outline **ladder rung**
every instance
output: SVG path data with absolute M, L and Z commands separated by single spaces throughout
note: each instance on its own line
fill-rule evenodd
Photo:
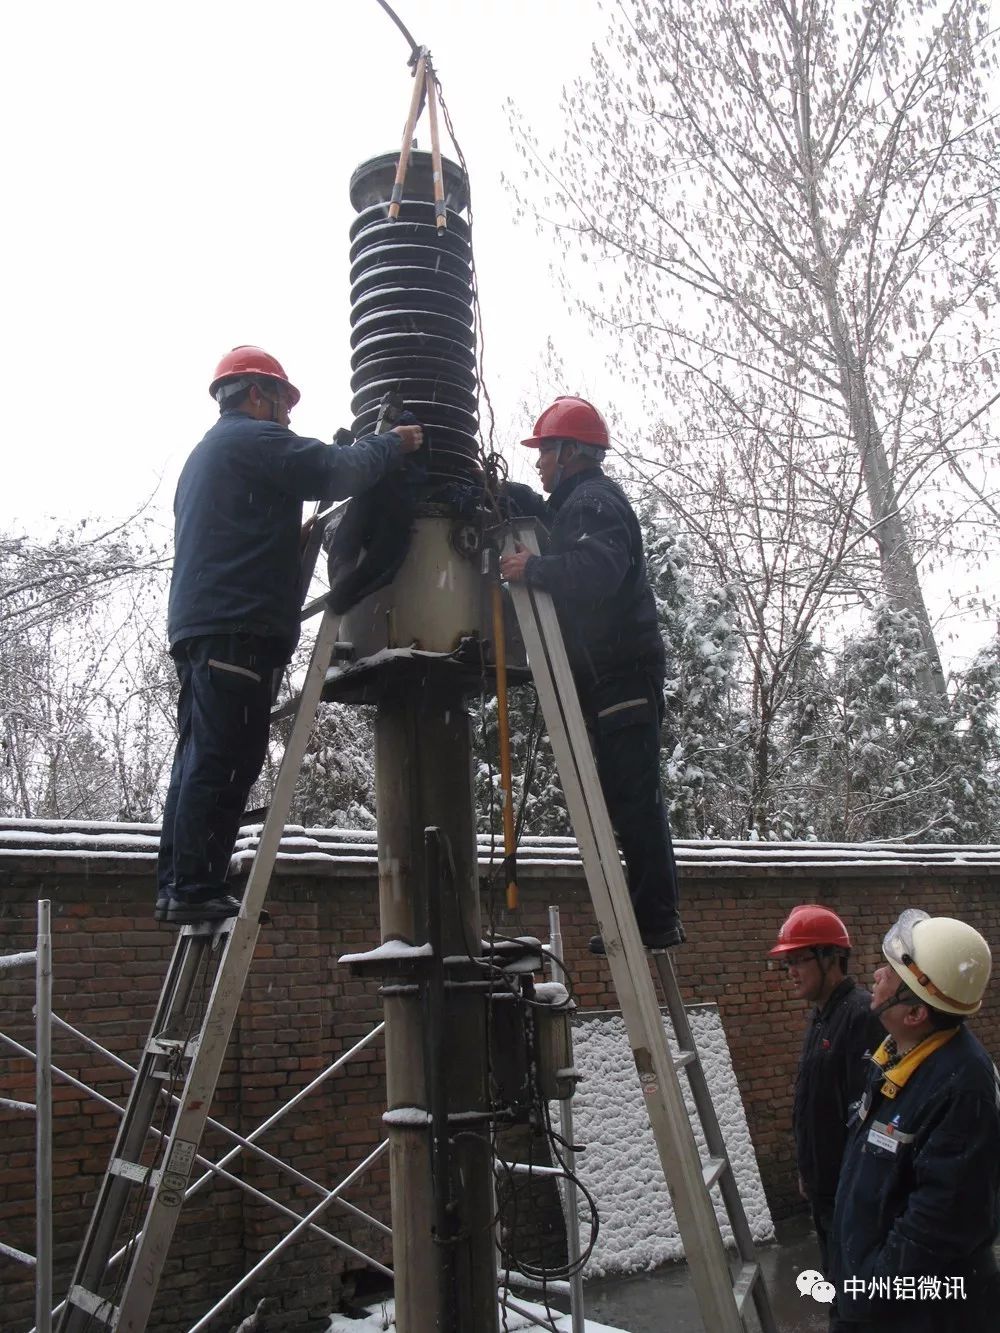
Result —
M 761 1275 L 760 1265 L 756 1262 L 746 1262 L 741 1265 L 739 1274 L 733 1286 L 733 1292 L 738 1311 L 742 1315 L 755 1283 Z
M 191 937 L 206 940 L 212 940 L 220 934 L 228 934 L 232 929 L 237 917 L 227 917 L 214 920 L 185 924 L 180 929 L 180 936 Z
M 719 1178 L 729 1165 L 727 1158 L 723 1157 L 710 1158 L 702 1166 L 702 1173 L 706 1188 L 710 1189 L 716 1184 Z
M 286 700 L 285 702 L 271 709 L 270 716 L 270 721 L 271 725 L 283 720 L 288 717 L 293 716 L 297 711 L 300 700 L 300 695 L 295 695 Z
M 77 1284 L 70 1288 L 67 1300 L 112 1328 L 116 1326 L 119 1312 L 117 1307 Z
M 698 1054 L 696 1050 L 688 1049 L 682 1049 L 673 1061 L 675 1069 L 681 1069 L 698 1061 Z
M 139 1184 L 147 1184 L 150 1180 L 152 1173 L 152 1169 L 119 1157 L 113 1157 L 110 1162 L 108 1169 L 111 1173 Z

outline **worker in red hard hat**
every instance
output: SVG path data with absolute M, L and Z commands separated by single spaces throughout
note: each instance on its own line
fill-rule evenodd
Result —
M 376 483 L 422 445 L 420 425 L 400 425 L 385 434 L 366 436 L 347 449 L 297 435 L 289 429 L 289 415 L 301 396 L 278 360 L 257 346 L 243 345 L 223 356 L 208 387 L 221 415 L 186 460 L 175 494 L 175 554 L 168 608 L 169 645 L 179 677 L 178 740 L 165 804 L 159 854 L 156 918 L 177 925 L 224 919 L 238 912 L 240 904 L 225 888 L 230 858 L 248 794 L 264 763 L 269 735 L 272 677 L 288 662 L 298 639 L 300 619 L 300 543 L 303 500 L 336 500 L 360 493 Z
M 843 920 L 832 910 L 812 903 L 794 907 L 781 927 L 770 954 L 786 970 L 793 998 L 811 1005 L 796 1078 L 793 1107 L 793 1125 L 800 1192 L 810 1205 L 820 1252 L 820 1269 L 827 1272 L 829 1235 L 850 1106 L 861 1094 L 867 1072 L 867 1057 L 881 1042 L 881 1027 L 871 1008 L 871 995 L 847 972 L 852 943 Z
M 685 940 L 678 912 L 677 875 L 660 775 L 660 730 L 664 713 L 665 655 L 654 598 L 647 574 L 640 527 L 635 513 L 620 486 L 604 473 L 602 465 L 610 443 L 606 421 L 595 406 L 581 397 L 562 396 L 541 414 L 524 445 L 537 451 L 536 466 L 547 501 L 529 487 L 507 484 L 508 501 L 522 514 L 540 517 L 550 530 L 546 552 L 535 557 L 521 547 L 501 560 L 501 577 L 547 590 L 554 599 L 583 714 L 592 738 L 603 793 L 626 865 L 630 893 L 642 940 L 648 948 L 670 948 Z M 604 954 L 603 938 L 599 935 L 590 940 L 593 953 Z
M 990 1055 L 966 1024 L 980 1010 L 991 973 L 991 950 L 984 936 L 968 922 L 908 907 L 886 933 L 883 942 L 884 963 L 875 971 L 872 1002 L 885 1038 L 874 1052 L 863 1093 L 850 1118 L 830 1237 L 829 1281 L 836 1287 L 836 1333 L 993 1333 L 1000 1321 L 1000 1275 L 993 1250 L 1000 1231 L 1000 1076 Z

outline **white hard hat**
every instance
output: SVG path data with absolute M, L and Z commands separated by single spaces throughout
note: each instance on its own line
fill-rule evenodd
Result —
M 991 953 L 985 938 L 967 923 L 948 917 L 931 917 L 925 912 L 915 909 L 906 909 L 882 941 L 884 956 L 908 988 L 931 1008 L 948 1013 L 968 1016 L 979 1010 L 991 972 Z

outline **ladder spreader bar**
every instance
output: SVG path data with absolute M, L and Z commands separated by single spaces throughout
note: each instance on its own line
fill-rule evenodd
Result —
M 150 1168 L 115 1156 L 110 1162 L 108 1169 L 112 1174 L 131 1181 L 135 1183 L 144 1185 L 150 1183 L 152 1172 Z
M 711 1189 L 717 1182 L 722 1174 L 729 1166 L 728 1159 L 722 1157 L 718 1158 L 711 1158 L 703 1164 L 702 1173 L 706 1188 Z
M 70 1290 L 67 1298 L 69 1302 L 106 1324 L 112 1329 L 116 1326 L 118 1317 L 118 1308 L 110 1302 L 103 1299 L 79 1285 L 74 1285 Z

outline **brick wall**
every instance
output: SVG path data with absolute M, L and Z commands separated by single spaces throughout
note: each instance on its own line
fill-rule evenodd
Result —
M 676 957 L 686 999 L 719 1004 L 772 1212 L 779 1217 L 797 1208 L 789 1129 L 791 1093 L 805 1011 L 785 1000 L 784 977 L 762 961 L 787 910 L 802 900 L 827 903 L 844 916 L 857 941 L 855 972 L 869 981 L 883 931 L 905 905 L 960 916 L 977 926 L 995 946 L 1000 939 L 1000 855 L 985 856 L 973 867 L 955 860 L 930 866 L 913 859 L 865 865 L 837 863 L 816 866 L 771 864 L 767 850 L 688 856 L 680 849 L 688 944 Z M 336 961 L 339 953 L 378 942 L 375 865 L 337 855 L 306 862 L 291 856 L 280 861 L 269 901 L 275 922 L 263 930 L 214 1108 L 218 1118 L 246 1134 L 380 1022 L 377 981 L 353 979 Z M 76 857 L 4 849 L 0 839 L 0 952 L 32 949 L 36 898 L 52 899 L 56 1012 L 125 1060 L 135 1061 L 162 981 L 173 933 L 151 923 L 152 873 L 149 855 Z M 157 1308 L 155 1327 L 167 1331 L 188 1326 L 245 1273 L 292 1224 L 232 1184 L 216 1183 L 184 1210 Z M 377 1039 L 266 1135 L 262 1145 L 326 1187 L 336 1182 L 381 1141 L 384 1067 L 381 1042 Z M 56 1292 L 64 1290 L 118 1122 L 114 1113 L 57 1080 L 55 1086 Z M 594 919 L 579 869 L 565 861 L 521 867 L 522 908 L 513 920 L 497 909 L 497 927 L 547 937 L 547 905 L 560 904 L 566 957 L 580 1008 L 617 1008 L 606 963 L 586 953 Z M 291 1247 L 212 1327 L 230 1330 L 263 1293 L 274 1294 L 283 1314 L 273 1327 L 318 1330 L 341 1294 L 341 1276 L 362 1266 L 357 1259 L 314 1236 Z M 2 1112 L 4 1152 L 0 1167 L 0 1239 L 33 1252 L 33 1121 Z M 128 1078 L 64 1033 L 55 1034 L 55 1062 L 122 1104 Z M 232 1173 L 302 1213 L 318 1196 L 264 1161 L 241 1155 Z M 0 979 L 0 1026 L 33 1048 L 30 977 Z M 28 1271 L 0 1258 L 5 1302 L 2 1329 L 27 1330 L 34 1316 Z M 391 1265 L 389 1239 L 333 1205 L 323 1223 L 340 1238 Z M 350 1201 L 388 1223 L 388 1164 L 383 1156 L 347 1194 Z M 0 1093 L 30 1101 L 34 1098 L 32 1064 L 0 1051 Z M 1000 991 L 995 987 L 974 1027 L 992 1053 L 1000 1051 Z M 215 1158 L 227 1147 L 219 1133 L 209 1133 L 205 1149 Z

